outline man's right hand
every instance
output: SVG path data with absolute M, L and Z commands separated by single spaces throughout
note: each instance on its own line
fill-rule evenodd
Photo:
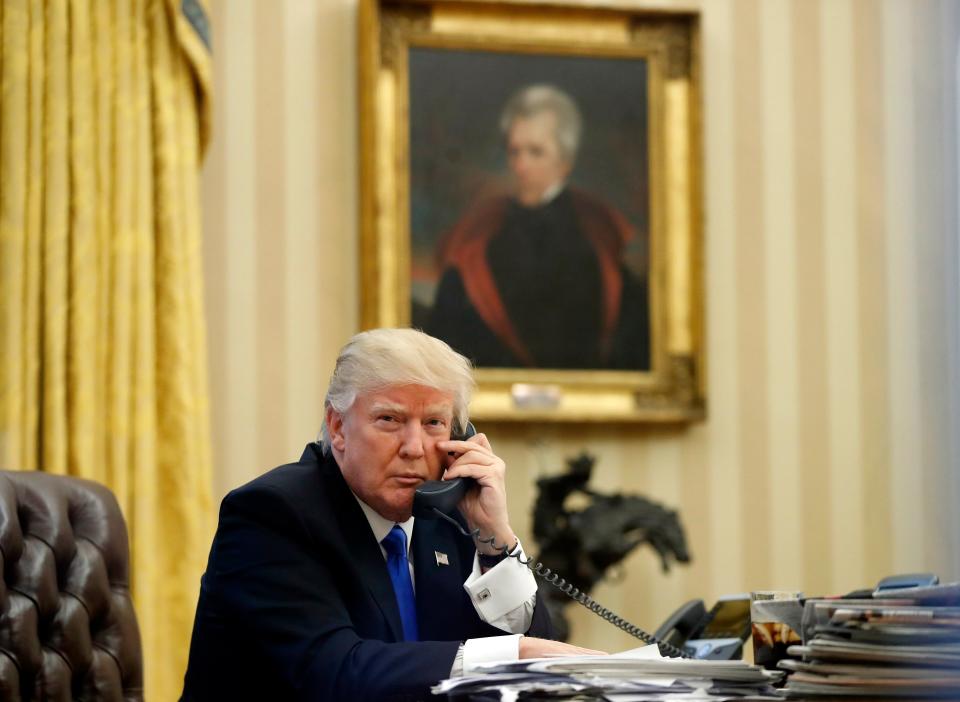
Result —
M 574 646 L 566 643 L 533 637 L 522 636 L 519 641 L 519 659 L 551 657 L 555 656 L 609 655 L 606 652 Z

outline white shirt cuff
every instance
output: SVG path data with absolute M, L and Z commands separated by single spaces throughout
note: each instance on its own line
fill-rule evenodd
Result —
M 469 639 L 463 644 L 462 671 L 463 675 L 470 675 L 474 673 L 477 665 L 485 663 L 504 661 L 515 661 L 519 659 L 519 644 L 520 634 L 508 635 Z
M 509 556 L 484 574 L 475 555 L 472 573 L 464 583 L 464 587 L 480 617 L 486 622 L 496 626 L 496 622 L 519 608 L 527 609 L 528 605 L 532 616 L 532 605 L 537 589 L 535 578 L 529 569 L 515 558 Z M 519 540 L 512 554 L 518 554 L 527 560 Z M 521 634 L 524 629 L 519 632 L 511 626 L 508 630 Z

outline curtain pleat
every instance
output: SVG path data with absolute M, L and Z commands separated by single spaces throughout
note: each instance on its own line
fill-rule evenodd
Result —
M 102 482 L 106 479 L 102 456 L 98 455 L 96 435 L 103 418 L 97 411 L 100 406 L 97 389 L 98 376 L 96 347 L 97 293 L 99 279 L 96 224 L 97 181 L 93 169 L 95 149 L 94 138 L 95 103 L 93 77 L 90 0 L 74 0 L 69 6 L 69 123 L 70 181 L 69 270 L 70 292 L 68 322 L 69 345 L 68 384 L 70 437 L 70 465 L 72 473 L 83 472 L 87 477 Z
M 28 114 L 26 202 L 26 216 L 24 225 L 25 253 L 23 261 L 24 284 L 21 307 L 23 315 L 20 353 L 23 364 L 20 415 L 22 468 L 29 470 L 38 470 L 40 457 L 38 449 L 40 406 L 34 389 L 40 387 L 42 356 L 37 352 L 41 347 L 41 301 L 43 221 L 45 191 L 44 172 L 44 135 L 45 57 L 44 0 L 30 0 L 29 7 L 30 19 L 28 37 Z
M 95 138 L 94 161 L 91 165 L 90 176 L 96 178 L 96 263 L 98 272 L 97 281 L 96 335 L 94 342 L 96 357 L 96 383 L 98 394 L 98 419 L 105 426 L 112 426 L 110 411 L 111 376 L 108 371 L 113 352 L 111 348 L 112 314 L 111 315 L 113 268 L 112 244 L 115 236 L 114 220 L 112 211 L 115 176 L 113 159 L 116 123 L 114 106 L 117 67 L 115 46 L 117 42 L 114 29 L 114 1 L 94 0 L 91 22 L 93 37 L 93 79 L 95 106 Z M 125 497 L 127 491 L 119 478 L 125 472 L 117 469 L 111 454 L 112 442 L 117 440 L 114 434 L 100 431 L 96 435 L 97 452 L 101 459 L 104 472 L 104 482 L 113 486 L 124 514 L 129 514 L 129 504 Z
M 43 174 L 44 184 L 42 242 L 42 338 L 40 468 L 48 472 L 65 475 L 68 471 L 68 454 L 71 444 L 69 431 L 67 399 L 68 389 L 68 307 L 69 213 L 70 203 L 69 180 L 69 121 L 68 4 L 55 2 L 45 5 L 45 47 L 46 81 L 44 96 L 44 159 Z
M 26 60 L 29 22 L 28 4 L 22 0 L 2 3 L 2 41 L 0 47 L 3 69 L 0 97 L 4 118 L 0 122 L 0 183 L 4 183 L 0 197 L 0 299 L 22 299 L 25 287 L 24 261 L 27 250 L 25 240 L 28 91 L 28 64 Z M 0 428 L 0 449 L 19 454 L 27 437 L 22 436 L 22 427 L 12 420 L 19 419 L 24 398 L 23 377 L 24 360 L 20 346 L 21 333 L 24 325 L 24 309 L 20 304 L 0 306 L 0 360 L 2 376 L 0 386 L 4 391 L 0 402 L 3 424 Z
M 133 408 L 130 399 L 132 388 L 131 358 L 134 350 L 131 329 L 131 318 L 134 302 L 131 281 L 133 250 L 133 219 L 131 214 L 135 200 L 133 160 L 136 156 L 136 145 L 132 136 L 137 124 L 137 116 L 134 112 L 133 86 L 135 66 L 130 3 L 118 0 L 107 3 L 112 10 L 112 26 L 108 31 L 113 40 L 112 64 L 108 55 L 101 58 L 112 77 L 111 95 L 103 101 L 113 118 L 105 170 L 111 187 L 100 195 L 106 204 L 111 234 L 107 247 L 109 275 L 106 306 L 108 343 L 111 348 L 106 360 L 105 397 L 106 424 L 111 427 L 106 446 L 111 484 L 116 486 L 126 514 L 131 515 L 127 477 L 132 469 L 129 459 L 130 430 Z M 133 578 L 140 580 L 135 565 Z M 134 523 L 130 530 L 136 531 Z
M 143 642 L 147 698 L 157 700 L 177 699 L 181 688 L 196 598 L 213 526 L 199 200 L 199 170 L 209 126 L 209 51 L 203 36 L 203 4 L 178 0 L 5 0 L 0 7 L 0 312 L 0 467 L 65 473 L 101 481 L 113 489 L 127 521 L 131 543 L 132 585 Z M 193 24 L 182 14 L 189 5 Z

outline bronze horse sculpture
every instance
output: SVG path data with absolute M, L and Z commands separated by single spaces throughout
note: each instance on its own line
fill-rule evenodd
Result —
M 568 472 L 537 480 L 539 491 L 534 508 L 534 535 L 541 549 L 537 561 L 587 594 L 605 575 L 610 568 L 621 561 L 635 548 L 646 542 L 659 554 L 664 573 L 670 570 L 671 560 L 684 563 L 690 562 L 684 531 L 677 513 L 641 496 L 599 493 L 587 487 L 595 460 L 592 456 L 584 453 L 568 460 Z M 572 600 L 555 587 L 538 579 L 541 594 L 550 610 L 560 640 L 566 641 L 569 636 L 569 626 L 562 609 Z M 568 510 L 567 499 L 576 493 L 588 499 L 588 506 L 579 510 Z

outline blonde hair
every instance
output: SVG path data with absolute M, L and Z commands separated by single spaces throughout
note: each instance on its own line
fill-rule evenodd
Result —
M 404 385 L 420 385 L 451 393 L 453 397 L 453 431 L 462 431 L 468 420 L 467 408 L 475 385 L 470 361 L 445 343 L 418 330 L 405 328 L 382 328 L 362 332 L 351 338 L 341 350 L 331 377 L 324 405 L 342 414 L 350 408 L 358 396 L 389 387 Z M 321 434 L 324 451 L 329 451 L 328 428 L 324 417 Z

